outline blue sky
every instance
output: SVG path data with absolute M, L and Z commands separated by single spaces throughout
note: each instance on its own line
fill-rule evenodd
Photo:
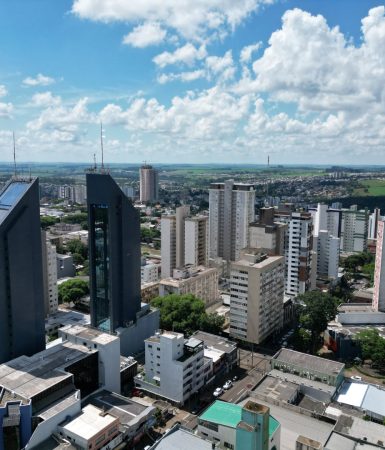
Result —
M 18 159 L 25 161 L 92 161 L 94 151 L 99 154 L 99 123 L 104 123 L 106 159 L 111 162 L 139 162 L 146 160 L 155 163 L 185 162 L 194 163 L 230 162 L 264 163 L 269 153 L 273 163 L 383 164 L 385 149 L 385 8 L 381 3 L 367 0 L 180 0 L 110 0 L 107 7 L 104 0 L 11 0 L 0 4 L 0 161 L 12 160 L 12 130 L 17 134 Z

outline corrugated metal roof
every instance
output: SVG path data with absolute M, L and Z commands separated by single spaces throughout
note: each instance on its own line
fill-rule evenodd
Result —
M 380 389 L 374 386 L 370 385 L 367 390 L 366 394 L 363 400 L 361 407 L 362 409 L 385 417 L 385 390 Z M 385 437 L 385 431 L 384 434 Z

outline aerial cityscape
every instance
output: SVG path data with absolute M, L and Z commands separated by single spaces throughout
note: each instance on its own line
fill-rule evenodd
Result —
M 385 450 L 385 6 L 370 0 L 107 0 L 0 1 L 0 365 L 0 450 Z

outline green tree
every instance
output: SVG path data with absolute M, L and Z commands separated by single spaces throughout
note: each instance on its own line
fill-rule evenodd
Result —
M 75 224 L 82 224 L 87 223 L 88 219 L 88 215 L 86 212 L 84 212 L 79 213 L 67 215 L 62 218 L 62 222 L 66 223 Z
M 87 282 L 83 280 L 77 279 L 72 279 L 64 282 L 59 285 L 58 289 L 59 303 L 67 302 L 66 303 L 79 301 L 78 300 L 89 293 L 89 287 Z
M 40 220 L 41 222 L 41 227 L 44 231 L 45 230 L 49 227 L 60 221 L 60 219 L 56 217 L 48 216 L 41 216 Z
M 337 309 L 340 302 L 338 298 L 334 297 L 329 294 L 318 291 L 310 291 L 298 296 L 299 307 L 299 320 L 300 326 L 310 332 L 311 344 L 311 352 L 315 352 L 320 342 L 320 334 L 326 329 L 329 322 L 334 319 L 337 313 Z
M 356 334 L 355 339 L 359 342 L 361 349 L 363 359 L 371 359 L 374 365 L 382 369 L 385 369 L 385 340 L 379 333 L 377 329 L 373 328 L 361 331 Z
M 72 255 L 77 254 L 81 255 L 85 260 L 88 256 L 88 247 L 81 240 L 77 239 L 72 239 L 67 242 L 66 245 L 67 250 L 71 252 Z
M 206 315 L 204 302 L 191 294 L 177 295 L 179 294 L 172 294 L 162 297 L 157 297 L 151 300 L 151 305 L 160 310 L 160 327 L 167 330 L 172 330 L 183 333 L 187 335 L 191 334 L 198 329 L 205 326 L 205 330 L 214 333 L 220 332 L 223 324 L 223 319 L 214 314 Z

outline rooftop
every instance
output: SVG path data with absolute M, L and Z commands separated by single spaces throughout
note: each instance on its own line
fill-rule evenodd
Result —
M 118 341 L 120 339 L 115 335 L 110 334 L 104 331 L 101 331 L 97 329 L 82 325 L 69 325 L 62 328 L 61 330 L 63 333 L 67 333 L 73 336 L 77 336 L 77 337 L 91 341 L 95 343 L 103 344 L 107 344 L 114 341 Z
M 315 371 L 320 373 L 334 376 L 337 375 L 344 369 L 345 365 L 341 363 L 323 358 L 318 357 L 289 349 L 283 348 L 274 356 L 274 360 L 278 360 L 281 362 L 301 367 L 308 370 Z
M 260 254 L 261 258 L 260 259 L 258 255 L 254 255 L 252 256 L 256 258 L 255 261 L 251 261 L 251 259 L 247 259 L 248 254 L 244 254 L 242 259 L 232 263 L 232 266 L 236 266 L 251 267 L 261 269 L 275 262 L 280 261 L 284 261 L 284 257 L 282 256 L 268 256 L 264 254 Z
M 269 372 L 269 375 L 275 378 L 278 378 L 286 382 L 290 382 L 299 386 L 307 386 L 329 394 L 331 397 L 335 392 L 337 388 L 333 385 L 329 385 L 325 383 L 311 379 L 287 372 L 283 372 L 279 370 L 274 369 Z
M 98 350 L 89 350 L 87 347 L 66 342 L 37 353 L 30 357 L 22 356 L 1 365 L 0 366 L 0 384 L 10 390 L 15 392 L 26 399 L 28 399 L 66 379 L 72 378 L 72 374 L 65 372 L 64 368 L 87 355 L 95 352 Z
M 242 407 L 238 404 L 224 402 L 217 400 L 209 406 L 199 418 L 201 420 L 210 422 L 229 427 L 234 428 L 242 421 Z M 272 436 L 279 426 L 279 422 L 270 415 L 269 420 L 269 436 Z M 266 412 L 267 408 L 265 406 L 258 403 L 258 412 Z M 256 405 L 257 403 L 253 400 L 246 403 L 245 408 L 252 410 L 250 404 Z
M 363 410 L 377 414 L 385 417 L 385 390 L 375 386 L 359 382 L 345 382 L 340 391 L 337 400 L 340 403 L 347 404 Z
M 104 412 L 98 408 L 92 405 L 88 405 L 83 408 L 81 413 L 73 419 L 65 422 L 60 425 L 65 431 L 71 432 L 87 440 L 91 439 L 101 431 L 116 421 L 118 419 L 107 413 Z
M 298 384 L 268 375 L 264 378 L 256 388 L 254 392 L 261 394 L 273 400 L 280 400 L 284 402 L 289 402 L 295 397 L 297 393 L 299 388 Z
M 191 432 L 182 428 L 181 429 L 179 425 L 175 425 L 169 432 L 162 436 L 160 440 L 150 447 L 150 450 L 181 450 L 181 442 L 184 450 L 212 450 L 212 444 L 211 442 L 191 433 Z

